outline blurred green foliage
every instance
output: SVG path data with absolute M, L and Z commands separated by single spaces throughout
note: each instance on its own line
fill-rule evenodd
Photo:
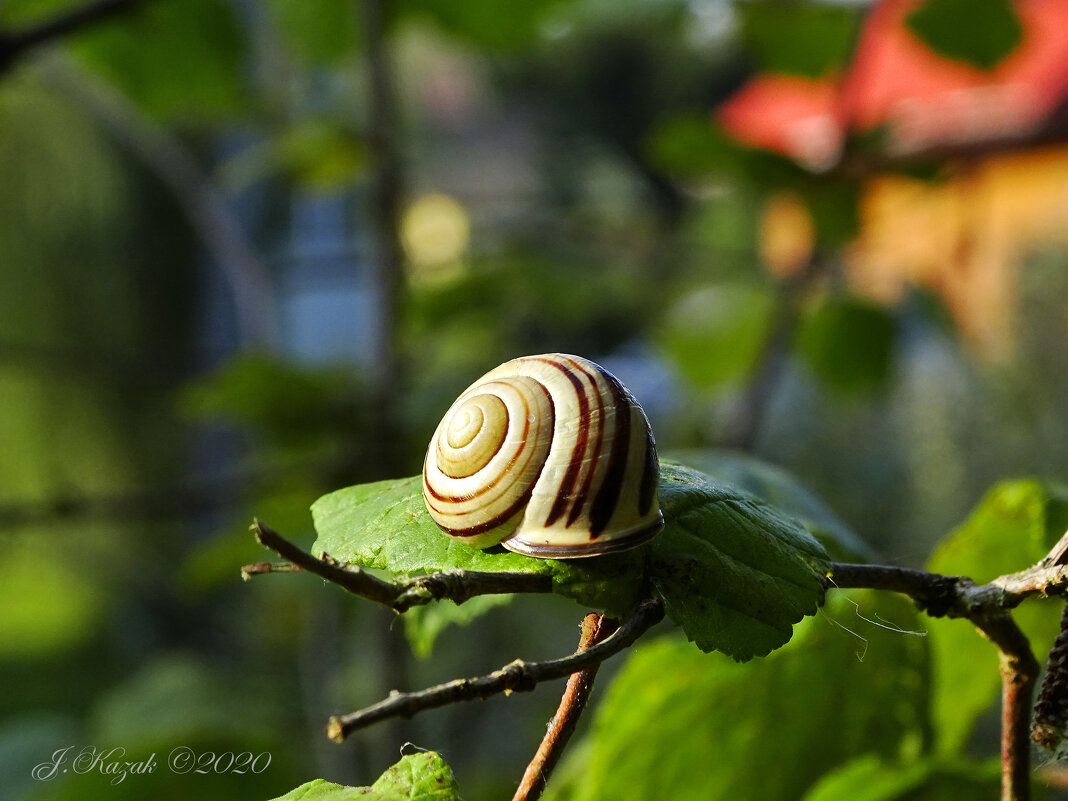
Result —
M 470 800 L 509 794 L 555 705 L 554 690 L 439 712 L 335 747 L 321 735 L 327 715 L 401 689 L 485 671 L 517 656 L 557 655 L 574 649 L 575 604 L 546 598 L 418 611 L 405 628 L 425 660 L 408 660 L 399 627 L 306 576 L 272 576 L 241 586 L 239 565 L 268 558 L 245 531 L 254 513 L 307 547 L 314 541 L 310 504 L 337 487 L 387 478 L 374 434 L 368 333 L 343 328 L 352 351 L 324 356 L 302 350 L 313 324 L 342 326 L 374 313 L 367 178 L 374 174 L 363 7 L 346 1 L 160 0 L 80 30 L 0 72 L 0 584 L 0 800 L 278 797 L 319 776 L 346 786 L 371 785 L 406 739 L 442 750 Z M 1008 475 L 1068 476 L 1067 258 L 1062 245 L 1036 242 L 1015 266 L 1013 341 L 1003 362 L 978 359 L 921 289 L 881 306 L 846 293 L 837 256 L 859 231 L 862 185 L 852 177 L 813 175 L 783 156 L 738 146 L 711 122 L 710 111 L 756 70 L 833 76 L 850 58 L 863 10 L 824 3 L 532 0 L 504 7 L 478 0 L 392 4 L 386 27 L 400 110 L 392 141 L 405 169 L 404 200 L 432 190 L 454 197 L 470 221 L 470 245 L 439 272 L 411 264 L 394 342 L 404 364 L 391 462 L 416 472 L 435 422 L 457 393 L 488 368 L 517 354 L 563 349 L 605 361 L 645 403 L 661 446 L 796 518 L 837 557 L 922 564 L 946 530 L 927 567 L 982 579 L 1032 564 L 1068 524 L 1055 481 L 1000 482 Z M 771 657 L 741 665 L 668 636 L 638 646 L 623 667 L 604 666 L 589 727 L 552 789 L 558 798 L 669 797 L 696 784 L 724 797 L 922 799 L 994 796 L 997 743 L 989 724 L 997 693 L 996 653 L 962 621 L 923 621 L 894 597 L 831 593 L 827 606 Z M 757 458 L 705 451 L 735 439 L 736 411 L 770 363 L 783 281 L 759 265 L 765 199 L 790 187 L 810 212 L 825 273 L 799 293 L 799 316 L 753 445 Z M 134 760 L 174 749 L 270 752 L 270 768 L 257 775 L 177 775 L 163 768 L 113 787 L 97 774 L 33 781 L 30 769 L 65 746 L 124 747 Z M 279 342 L 254 348 L 238 336 L 232 299 L 249 278 L 204 241 L 202 212 L 173 192 L 175 155 L 184 184 L 224 189 L 234 223 L 278 297 Z M 1021 25 L 1008 1 L 927 0 L 908 19 L 913 32 L 939 53 L 989 71 L 1015 50 Z M 0 5 L 0 31 L 24 30 L 80 5 L 72 0 L 8 0 Z M 1029 602 L 1016 613 L 1040 654 L 1056 630 L 1053 609 Z M 90 89 L 113 94 L 132 109 L 132 129 L 81 96 Z M 342 319 L 305 305 L 328 294 L 350 304 Z M 150 130 L 154 160 L 129 144 Z M 353 284 L 370 297 L 370 311 L 350 299 Z M 82 82 L 57 80 L 57 64 Z
M 939 54 L 956 59 L 983 70 L 990 70 L 1014 51 L 1023 39 L 1024 32 L 1013 3 L 1009 0 L 979 0 L 975 2 L 956 0 L 926 0 L 907 15 L 906 22 L 913 33 Z M 970 22 L 967 26 L 961 24 L 965 18 Z

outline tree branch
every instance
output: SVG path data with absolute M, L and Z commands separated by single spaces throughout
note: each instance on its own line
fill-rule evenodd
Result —
M 303 550 L 258 520 L 250 526 L 258 542 L 299 568 L 340 586 L 351 593 L 383 605 L 399 612 L 437 600 L 450 600 L 458 604 L 478 595 L 518 593 L 547 593 L 552 591 L 551 578 L 545 574 L 453 570 L 390 581 L 383 580 L 357 567 L 343 566 L 326 556 L 318 558 Z M 265 569 L 263 563 L 242 567 L 242 577 L 248 579 L 255 575 L 292 569 L 272 565 Z
M 97 0 L 79 7 L 68 10 L 32 27 L 0 34 L 0 73 L 8 69 L 20 58 L 34 48 L 44 45 L 143 6 L 153 0 Z
M 408 718 L 422 711 L 461 701 L 487 698 L 498 693 L 530 691 L 539 683 L 564 677 L 599 664 L 630 645 L 665 616 L 661 601 L 649 599 L 640 604 L 636 612 L 615 633 L 588 649 L 563 658 L 542 662 L 526 662 L 517 659 L 490 674 L 470 679 L 459 679 L 412 693 L 392 692 L 387 698 L 373 705 L 346 715 L 332 717 L 328 723 L 327 736 L 340 743 L 354 731 L 386 719 L 399 717 Z
M 986 615 L 994 615 L 1014 608 L 1028 597 L 1064 594 L 1068 587 L 1068 565 L 1047 566 L 1043 564 L 1018 572 L 1001 576 L 981 586 L 964 576 L 948 576 L 900 567 L 834 563 L 826 586 L 842 589 L 863 588 L 894 591 L 908 595 L 918 602 L 926 613 L 934 617 L 968 618 L 974 620 Z
M 527 767 L 512 801 L 538 801 L 553 770 L 576 727 L 580 716 L 586 705 L 599 665 L 595 664 L 587 669 L 571 674 L 557 710 L 534 757 Z M 617 621 L 592 613 L 584 617 L 578 653 L 585 651 L 604 640 L 618 629 Z

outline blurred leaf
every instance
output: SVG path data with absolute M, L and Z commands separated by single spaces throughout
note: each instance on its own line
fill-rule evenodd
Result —
M 859 214 L 861 191 L 860 182 L 838 179 L 812 180 L 811 178 L 797 183 L 796 188 L 801 195 L 814 224 L 817 242 L 824 248 L 845 246 L 860 232 L 861 223 Z
M 230 115 L 245 104 L 247 97 L 244 66 L 245 40 L 231 5 L 223 0 L 169 0 L 169 2 L 151 3 L 83 34 L 73 43 L 75 50 L 90 67 L 113 83 L 150 115 L 170 120 L 197 121 Z
M 819 3 L 743 2 L 736 6 L 741 15 L 742 40 L 755 55 L 762 71 L 819 77 L 844 67 L 850 55 L 859 22 L 858 13 L 848 7 Z
M 730 175 L 735 177 L 744 176 L 744 151 L 735 141 L 728 137 L 721 127 L 714 124 L 708 113 L 687 112 L 669 117 L 654 128 L 648 138 L 647 145 L 650 160 L 653 166 L 666 172 L 683 178 L 702 177 L 709 175 Z
M 1032 480 L 1000 482 L 985 496 L 968 519 L 937 547 L 926 566 L 928 570 L 948 575 L 965 575 L 982 584 L 1002 574 L 1025 569 L 1039 562 L 1068 528 L 1068 490 Z M 949 754 L 959 753 L 967 743 L 977 717 L 997 701 L 1000 685 L 997 650 L 963 620 L 936 620 L 931 623 L 934 675 L 933 713 L 941 752 Z M 1059 628 L 1060 606 L 1029 601 L 1014 610 L 1013 617 L 1028 636 L 1036 653 L 1047 652 Z
M 357 6 L 349 0 L 318 0 L 314 3 L 309 3 L 304 0 L 269 0 L 268 5 L 274 20 L 276 33 L 281 39 L 288 53 L 301 64 L 312 66 L 328 65 L 353 57 L 357 48 L 360 20 L 356 12 Z
M 367 159 L 366 146 L 360 138 L 335 121 L 325 119 L 305 118 L 294 122 L 291 127 L 231 158 L 220 170 L 220 178 L 227 185 L 240 190 L 251 184 L 281 175 L 308 190 L 325 192 L 336 191 L 350 185 L 356 176 L 364 169 Z
M 148 751 L 178 744 L 189 746 L 220 743 L 247 748 L 262 742 L 274 721 L 271 717 L 275 708 L 256 702 L 255 680 L 251 679 L 239 688 L 224 681 L 199 660 L 180 654 L 168 654 L 144 665 L 137 672 L 96 698 L 91 720 L 91 736 L 97 745 L 136 745 Z
M 801 357 L 817 377 L 836 390 L 846 393 L 860 393 L 874 391 L 884 386 L 891 374 L 895 333 L 893 318 L 882 306 L 854 298 L 835 297 L 825 299 L 808 314 L 801 325 L 796 346 Z
M 752 494 L 802 523 L 829 553 L 832 560 L 841 562 L 872 561 L 877 557 L 875 551 L 846 525 L 813 493 L 793 476 L 777 466 L 738 452 L 698 450 L 671 451 L 669 457 Z
M 106 596 L 81 568 L 66 563 L 60 555 L 45 547 L 37 547 L 34 540 L 7 540 L 0 558 L 0 632 L 0 661 L 42 658 L 81 644 L 97 632 L 103 620 Z
M 347 397 L 353 390 L 351 369 L 321 370 L 290 364 L 267 354 L 244 354 L 238 356 L 209 374 L 188 384 L 180 399 L 182 411 L 189 416 L 200 420 L 221 419 L 245 425 L 274 444 L 288 446 L 327 442 L 338 437 L 338 415 L 344 412 Z
M 688 468 L 664 462 L 661 467 L 660 502 L 666 518 L 666 530 L 647 547 L 591 559 L 560 561 L 473 549 L 442 534 L 425 509 L 419 477 L 361 485 L 334 492 L 317 500 L 311 509 L 319 537 L 313 546 L 314 553 L 325 552 L 341 562 L 408 575 L 454 569 L 534 573 L 551 576 L 554 591 L 614 615 L 623 615 L 640 599 L 647 577 L 664 597 L 667 613 L 703 650 L 722 649 L 739 660 L 765 653 L 789 640 L 792 623 L 813 612 L 821 598 L 820 575 L 827 567 L 826 553 L 800 526 L 747 495 Z
M 659 343 L 675 368 L 695 387 L 709 389 L 746 375 L 756 361 L 768 334 L 773 306 L 771 293 L 765 286 L 746 283 L 734 283 L 689 290 L 684 298 L 671 307 L 658 337 Z
M 516 596 L 503 594 L 478 596 L 472 598 L 459 605 L 449 601 L 419 606 L 409 609 L 403 616 L 405 634 L 415 655 L 422 659 L 429 658 L 439 635 L 450 625 L 463 626 L 468 624 L 492 609 L 508 604 Z
M 500 13 L 500 6 L 492 0 L 409 0 L 402 7 L 405 14 L 413 17 L 427 16 L 449 34 L 478 48 L 494 51 L 518 49 L 535 43 L 540 30 L 540 25 L 546 10 L 560 4 L 551 0 L 516 0 L 508 4 L 507 13 Z
M 1024 32 L 1011 0 L 926 0 L 906 16 L 906 25 L 926 45 L 942 56 L 967 63 L 979 69 L 990 70 L 1017 48 L 1022 41 Z
M 927 660 L 925 639 L 867 621 L 888 620 L 908 631 L 918 627 L 916 611 L 908 600 L 884 593 L 864 592 L 832 595 L 819 617 L 802 622 L 790 644 L 766 658 L 743 666 L 720 657 L 701 655 L 673 636 L 637 645 L 596 710 L 583 767 L 570 787 L 550 786 L 548 797 L 585 801 L 614 798 L 693 799 L 696 793 L 709 801 L 756 801 L 797 798 L 825 772 L 851 758 L 872 752 L 890 758 L 920 750 L 926 726 Z M 829 623 L 839 618 L 848 621 L 838 626 Z
M 802 801 L 838 801 L 843 798 L 852 801 L 954 801 L 960 798 L 997 798 L 1000 785 L 1000 765 L 992 761 L 985 764 L 951 763 L 927 759 L 907 764 L 888 762 L 873 754 L 859 758 L 826 775 L 803 797 Z
M 666 462 L 662 467 L 660 499 L 666 522 L 665 531 L 651 543 L 650 579 L 662 597 L 669 618 L 703 651 L 719 650 L 739 661 L 765 655 L 789 641 L 793 624 L 814 613 L 823 599 L 821 578 L 830 567 L 826 552 L 801 526 L 764 503 L 695 470 Z
M 437 752 L 430 751 L 406 756 L 380 776 L 371 787 L 346 787 L 319 779 L 313 780 L 274 800 L 279 801 L 346 801 L 358 799 L 368 799 L 372 801 L 460 801 L 459 789 L 451 770 Z

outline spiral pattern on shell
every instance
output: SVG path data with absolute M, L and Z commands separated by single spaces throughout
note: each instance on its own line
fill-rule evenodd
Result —
M 657 502 L 658 464 L 653 438 L 643 409 L 615 377 L 589 360 L 560 353 L 517 358 L 487 373 L 459 396 L 439 424 L 427 453 L 423 474 L 424 497 L 433 520 L 448 534 L 469 545 L 481 548 L 500 543 L 510 550 L 535 556 L 562 558 L 589 556 L 632 547 L 656 535 L 664 524 Z

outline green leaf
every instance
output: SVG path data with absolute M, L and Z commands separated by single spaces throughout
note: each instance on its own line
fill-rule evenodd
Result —
M 274 21 L 276 31 L 288 53 L 297 61 L 308 66 L 329 65 L 353 57 L 357 42 L 358 28 L 360 21 L 356 12 L 356 5 L 348 0 L 318 0 L 314 3 L 309 3 L 304 0 L 269 0 L 268 6 Z
M 409 575 L 456 569 L 540 574 L 551 576 L 554 591 L 593 608 L 603 609 L 614 615 L 626 614 L 640 598 L 644 574 L 645 548 L 590 559 L 567 561 L 533 558 L 509 552 L 485 551 L 469 547 L 445 535 L 430 518 L 423 500 L 420 476 L 349 487 L 324 496 L 312 505 L 312 514 L 318 538 L 312 548 L 315 553 L 325 552 L 340 562 L 387 570 L 394 574 Z
M 802 523 L 829 553 L 833 560 L 842 562 L 873 561 L 876 557 L 875 551 L 846 525 L 810 490 L 783 469 L 741 453 L 724 451 L 691 450 L 670 452 L 671 458 L 753 494 Z
M 703 651 L 719 650 L 739 661 L 765 655 L 789 641 L 794 623 L 815 612 L 823 598 L 821 578 L 829 569 L 829 560 L 823 548 L 801 525 L 753 497 L 688 467 L 667 463 L 663 465 L 659 499 L 666 519 L 665 531 L 652 542 L 649 569 L 652 582 L 663 599 L 668 617 Z
M 494 608 L 508 604 L 515 595 L 485 595 L 472 598 L 459 605 L 450 601 L 419 606 L 409 609 L 403 616 L 405 632 L 414 653 L 422 659 L 430 656 L 438 636 L 450 625 L 464 626 Z
M 849 8 L 817 3 L 786 3 L 746 2 L 736 6 L 741 14 L 741 28 L 743 41 L 756 57 L 763 71 L 818 77 L 843 67 L 850 55 L 859 20 L 857 12 Z
M 684 378 L 695 387 L 710 389 L 743 376 L 751 369 L 766 339 L 771 320 L 772 298 L 768 288 L 757 284 L 737 283 L 716 285 L 689 291 L 683 299 L 672 307 L 658 338 L 661 348 Z
M 106 618 L 107 595 L 77 564 L 69 564 L 36 538 L 9 538 L 0 557 L 0 571 L 4 577 L 0 585 L 0 660 L 21 660 L 47 657 L 82 644 L 96 633 Z
M 409 0 L 402 6 L 406 14 L 428 16 L 440 27 L 448 33 L 479 48 L 494 51 L 514 50 L 535 43 L 545 11 L 557 4 L 546 0 L 514 0 L 508 4 L 507 13 L 502 13 L 499 5 L 492 0 Z
M 804 320 L 798 335 L 797 347 L 799 354 L 815 375 L 831 387 L 843 393 L 852 394 L 876 391 L 890 378 L 893 359 L 895 329 L 892 317 L 884 308 L 874 303 L 853 298 L 836 297 L 825 300 L 809 313 Z
M 341 562 L 406 575 L 457 569 L 543 574 L 551 578 L 555 592 L 614 615 L 625 615 L 641 597 L 650 582 L 664 598 L 668 616 L 704 650 L 720 649 L 740 660 L 767 653 L 789 639 L 793 623 L 814 612 L 822 597 L 820 578 L 829 567 L 826 551 L 798 524 L 750 496 L 691 469 L 665 462 L 661 466 L 660 502 L 666 519 L 665 531 L 645 547 L 589 559 L 567 561 L 529 558 L 520 554 L 472 549 L 442 534 L 425 509 L 419 477 L 349 487 L 324 496 L 313 504 L 312 513 L 318 536 L 312 551 L 327 554 Z
M 310 781 L 273 801 L 346 801 L 350 799 L 367 799 L 371 801 L 460 801 L 459 789 L 451 770 L 438 753 L 430 751 L 406 756 L 390 768 L 370 787 L 346 787 L 319 779 Z
M 351 184 L 354 179 L 364 168 L 367 158 L 365 143 L 343 123 L 325 118 L 312 118 L 295 121 L 287 128 L 229 160 L 220 171 L 220 178 L 227 186 L 242 189 L 251 184 L 280 175 L 310 191 L 333 192 Z
M 931 571 L 951 575 L 965 575 L 982 584 L 1002 574 L 1025 569 L 1040 561 L 1068 528 L 1068 491 L 1033 480 L 1017 480 L 997 484 L 983 499 L 969 518 L 937 547 L 926 567 Z M 943 753 L 958 753 L 966 745 L 978 717 L 997 700 L 1000 686 L 996 648 L 978 635 L 967 621 L 958 620 L 935 620 L 931 624 L 934 671 L 933 713 L 938 729 L 938 745 Z M 1035 653 L 1046 653 L 1059 629 L 1060 608 L 1036 602 L 1022 604 L 1012 615 L 1031 640 Z
M 245 40 L 232 8 L 223 0 L 175 0 L 171 2 L 152 3 L 83 34 L 75 43 L 75 51 L 87 65 L 113 83 L 148 113 L 159 118 L 201 121 L 230 115 L 246 102 L 247 96 L 243 82 Z
M 947 801 L 959 798 L 997 798 L 1000 783 L 1000 766 L 992 762 L 983 764 L 947 762 L 935 759 L 928 759 L 908 764 L 892 763 L 871 754 L 855 760 L 828 774 L 804 796 L 802 801 L 838 801 L 843 798 L 858 801 Z
M 990 70 L 1017 48 L 1022 40 L 1024 32 L 1011 0 L 927 0 L 906 16 L 906 25 L 922 42 L 940 55 L 967 63 L 981 70 Z
M 911 631 L 919 626 L 916 612 L 910 601 L 886 593 L 834 593 L 818 618 L 803 621 L 790 644 L 763 660 L 742 666 L 722 657 L 703 655 L 673 636 L 637 645 L 597 708 L 582 765 L 569 786 L 550 785 L 550 798 L 574 801 L 619 798 L 645 798 L 672 801 L 699 797 L 708 801 L 758 801 L 798 798 L 827 771 L 846 761 L 870 752 L 892 759 L 902 751 L 918 752 L 924 739 L 927 693 L 926 638 L 893 631 L 867 620 L 884 620 Z M 569 776 L 570 757 L 557 775 Z
M 683 178 L 725 174 L 734 177 L 744 177 L 745 151 L 718 126 L 714 124 L 707 112 L 690 112 L 669 117 L 657 125 L 648 136 L 647 148 L 651 162 L 660 169 Z

